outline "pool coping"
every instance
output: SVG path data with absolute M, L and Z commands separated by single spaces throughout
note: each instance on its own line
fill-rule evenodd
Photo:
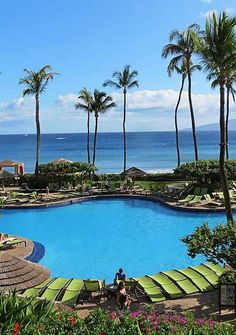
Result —
M 159 203 L 164 206 L 177 211 L 193 212 L 208 213 L 214 213 L 218 212 L 221 213 L 225 211 L 225 207 L 217 208 L 190 207 L 186 206 L 180 206 L 175 203 L 169 202 L 162 198 L 153 195 L 137 194 L 112 193 L 110 194 L 98 194 L 81 196 L 76 198 L 71 198 L 63 200 L 53 202 L 45 203 L 32 204 L 12 205 L 7 205 L 2 208 L 5 209 L 26 209 L 47 208 L 51 208 L 55 207 L 66 206 L 78 203 L 89 200 L 107 198 L 134 198 L 151 201 Z M 232 206 L 232 209 L 235 210 L 236 206 Z

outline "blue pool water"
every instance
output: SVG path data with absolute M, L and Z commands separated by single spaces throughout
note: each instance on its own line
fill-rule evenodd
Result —
M 119 267 L 123 267 L 128 276 L 138 276 L 175 268 L 179 268 L 199 263 L 204 260 L 200 257 L 192 260 L 186 253 L 186 247 L 179 239 L 192 231 L 200 224 L 207 221 L 212 226 L 216 224 L 225 222 L 224 214 L 204 214 L 175 211 L 154 202 L 140 199 L 113 198 L 109 199 L 88 200 L 68 206 L 34 209 L 4 210 L 3 215 L 0 219 L 0 231 L 26 237 L 44 244 L 46 251 L 41 263 L 52 270 L 52 276 L 58 276 L 84 278 L 104 278 L 108 281 L 112 281 L 114 274 Z

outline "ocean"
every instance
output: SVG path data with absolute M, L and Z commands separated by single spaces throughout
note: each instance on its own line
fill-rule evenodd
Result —
M 157 172 L 170 171 L 176 167 L 176 159 L 175 132 L 166 132 L 133 132 L 127 133 L 127 168 L 135 166 L 148 172 Z M 77 134 L 70 133 L 66 134 L 41 134 L 41 153 L 40 162 L 45 163 L 62 157 L 74 161 L 87 161 L 86 134 Z M 117 173 L 122 172 L 123 164 L 123 137 L 122 133 L 99 133 L 97 143 L 97 154 L 96 165 L 100 173 Z M 35 157 L 36 135 L 34 134 L 22 135 L 0 135 L 0 160 L 10 159 L 23 162 L 25 163 L 25 172 L 34 172 Z M 211 159 L 218 158 L 219 150 L 219 133 L 215 131 L 199 131 L 197 134 L 199 149 L 199 159 Z M 180 143 L 181 163 L 194 160 L 194 154 L 192 136 L 191 132 L 180 132 Z M 236 159 L 236 131 L 229 132 L 229 151 L 231 159 Z M 93 133 L 91 136 L 91 158 L 92 156 Z

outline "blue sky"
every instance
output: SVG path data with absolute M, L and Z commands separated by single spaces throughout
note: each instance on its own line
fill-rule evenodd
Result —
M 24 68 L 36 70 L 46 64 L 50 64 L 60 75 L 55 78 L 41 98 L 41 120 L 43 132 L 85 132 L 85 115 L 73 109 L 77 93 L 85 86 L 91 90 L 102 87 L 103 81 L 111 76 L 113 71 L 122 69 L 124 65 L 129 64 L 139 72 L 140 87 L 131 93 L 129 100 L 129 113 L 127 123 L 127 130 L 173 130 L 173 111 L 179 86 L 179 76 L 169 78 L 166 73 L 167 60 L 163 60 L 160 55 L 164 45 L 168 43 L 168 34 L 174 29 L 182 30 L 196 21 L 203 27 L 207 12 L 227 10 L 230 15 L 236 15 L 236 6 L 234 0 L 164 0 L 92 0 L 88 1 L 74 0 L 42 0 L 38 1 L 20 0 L 13 0 L 1 3 L 1 19 L 0 38 L 1 42 L 0 65 L 0 134 L 15 133 L 31 133 L 35 131 L 34 120 L 34 102 L 32 98 L 22 98 L 21 92 L 22 88 L 18 83 Z M 204 74 L 196 74 L 193 78 L 193 90 L 197 125 L 217 121 L 218 94 L 210 90 Z M 118 106 L 115 110 L 100 118 L 100 131 L 120 131 L 122 115 L 121 109 L 122 103 L 121 95 L 111 89 L 106 90 L 114 96 Z M 183 129 L 191 125 L 185 96 L 180 111 L 180 125 Z

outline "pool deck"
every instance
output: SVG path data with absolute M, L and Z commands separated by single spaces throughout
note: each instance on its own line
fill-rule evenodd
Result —
M 216 289 L 209 292 L 199 293 L 185 296 L 181 298 L 177 299 L 167 300 L 162 302 L 156 303 L 149 303 L 145 298 L 141 298 L 139 303 L 133 302 L 130 307 L 130 311 L 154 311 L 161 314 L 164 313 L 181 313 L 192 312 L 196 318 L 212 318 L 219 321 L 224 321 L 231 320 L 235 319 L 234 309 L 226 309 L 222 310 L 222 314 L 219 314 L 218 304 L 219 300 L 219 293 L 217 289 Z M 93 308 L 98 306 L 94 303 L 86 303 L 86 304 L 77 306 L 76 310 L 80 318 L 85 318 Z M 102 300 L 100 307 L 103 308 L 109 312 L 113 312 L 117 310 L 116 298 L 112 297 L 111 299 Z
M 30 255 L 32 253 L 34 246 L 34 242 L 24 237 L 17 236 L 11 235 L 12 238 L 12 236 L 20 239 L 25 242 L 26 242 L 26 247 L 24 243 L 15 245 L 11 247 L 10 245 L 8 248 L 4 249 L 4 251 L 13 256 L 18 257 L 23 259 Z
M 171 200 L 166 200 L 160 197 L 155 195 L 151 195 L 132 193 L 111 193 L 109 194 L 104 194 L 84 195 L 77 197 L 73 197 L 61 200 L 51 201 L 43 201 L 39 203 L 28 203 L 5 205 L 4 208 L 9 209 L 19 209 L 40 208 L 44 208 L 75 204 L 85 200 L 93 199 L 119 197 L 136 198 L 146 200 L 148 200 L 159 203 L 171 209 L 179 211 L 198 212 L 204 213 L 225 212 L 225 206 L 219 207 L 205 207 L 197 205 L 194 206 L 180 205 L 175 201 Z M 232 205 L 232 209 L 236 209 L 236 205 Z

